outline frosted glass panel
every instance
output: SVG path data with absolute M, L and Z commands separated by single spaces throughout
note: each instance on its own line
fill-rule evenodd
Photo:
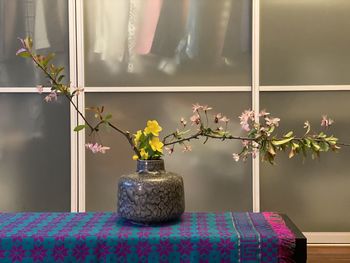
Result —
M 0 211 L 70 211 L 70 145 L 69 108 L 68 104 L 60 101 L 54 104 L 48 104 L 42 101 L 43 97 L 36 94 L 0 94 L 0 207 Z
M 350 64 L 349 53 L 350 39 L 350 21 L 349 17 L 350 7 L 350 1 L 346 0 L 292 0 L 262 0 L 261 3 L 261 43 L 261 62 L 260 69 L 262 85 L 315 85 L 350 84 L 350 77 L 349 72 Z
M 350 169 L 350 147 L 345 147 L 338 153 L 323 153 L 318 161 L 308 158 L 303 165 L 302 157 L 289 160 L 286 155 L 278 157 L 276 166 L 261 164 L 261 206 L 263 210 L 277 211 L 287 213 L 303 231 L 328 232 L 339 231 L 350 232 L 350 193 L 349 189 L 350 181 L 349 173 Z M 335 120 L 334 126 L 329 128 L 327 132 L 336 135 L 343 142 L 350 142 L 350 131 L 349 110 L 350 92 L 270 92 L 261 94 L 261 108 L 266 108 L 277 116 L 281 117 L 281 130 L 286 131 L 292 129 L 303 135 L 303 121 L 308 120 L 318 131 L 322 130 L 320 126 L 321 115 L 326 113 Z
M 45 83 L 45 79 L 35 68 L 30 60 L 25 60 L 15 55 L 16 51 L 20 46 L 18 37 L 23 38 L 30 35 L 34 41 L 34 49 L 39 53 L 45 54 L 53 51 L 56 55 L 56 64 L 63 65 L 67 68 L 66 76 L 69 72 L 68 64 L 69 60 L 68 49 L 68 9 L 66 0 L 0 0 L 0 86 L 6 87 L 21 86 L 34 86 L 39 83 Z
M 85 26 L 85 77 L 87 86 L 182 86 L 251 85 L 251 0 L 175 0 L 138 0 L 134 1 L 124 0 L 88 0 L 84 2 Z
M 203 141 L 198 141 L 191 143 L 194 150 L 190 153 L 183 153 L 179 147 L 172 156 L 165 156 L 166 169 L 183 175 L 185 186 L 186 211 L 225 211 L 230 210 L 243 211 L 252 210 L 252 199 L 251 162 L 237 163 L 232 159 L 232 152 L 240 150 L 240 142 L 214 142 L 209 140 L 206 144 L 202 145 Z M 181 117 L 190 116 L 192 103 L 198 102 L 214 106 L 217 111 L 228 113 L 232 121 L 229 128 L 237 134 L 241 134 L 241 129 L 237 118 L 238 114 L 250 106 L 250 93 L 144 93 L 86 94 L 86 105 L 92 106 L 104 105 L 108 112 L 112 113 L 114 122 L 124 129 L 129 129 L 131 133 L 144 128 L 148 119 L 157 119 L 164 130 L 163 135 L 173 131 L 177 126 Z M 120 175 L 136 171 L 136 162 L 131 159 L 132 152 L 126 140 L 112 130 L 108 131 L 103 130 L 101 136 L 102 142 L 112 148 L 106 155 L 93 154 L 90 152 L 86 152 L 86 206 L 88 211 L 115 211 L 116 207 L 117 181 Z M 88 136 L 87 141 L 92 140 Z

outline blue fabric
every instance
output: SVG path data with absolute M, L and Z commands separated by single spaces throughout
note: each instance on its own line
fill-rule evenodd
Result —
M 262 213 L 185 213 L 179 221 L 159 226 L 137 226 L 123 220 L 113 213 L 109 212 L 99 213 L 0 213 L 0 262 L 176 262 L 278 262 L 278 237 Z

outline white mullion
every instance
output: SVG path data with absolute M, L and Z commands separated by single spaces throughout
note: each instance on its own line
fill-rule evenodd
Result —
M 252 91 L 251 86 L 165 86 L 160 87 L 85 87 L 85 92 L 129 92 L 131 93 L 136 92 L 160 92 L 164 93 L 169 92 L 248 92 Z
M 260 22 L 260 0 L 253 0 L 252 21 L 252 108 L 257 114 L 259 111 L 259 58 L 260 54 L 259 49 L 260 49 L 259 44 Z M 256 158 L 253 158 L 252 163 L 252 182 L 253 204 L 253 212 L 260 212 L 260 160 L 259 153 L 257 153 Z
M 77 17 L 76 21 L 77 39 L 77 58 L 78 66 L 77 68 L 78 86 L 83 88 L 85 84 L 84 69 L 85 64 L 84 63 L 84 21 L 83 4 L 83 0 L 76 0 L 76 13 Z M 85 191 L 86 193 L 85 184 L 85 130 L 81 130 L 78 135 L 78 157 L 79 155 L 78 164 L 79 192 L 78 193 L 79 212 L 85 212 L 86 204 Z M 78 98 L 78 109 L 85 115 L 85 92 L 82 92 Z M 78 121 L 80 124 L 84 124 L 84 120 L 79 116 Z
M 70 132 L 71 158 L 71 212 L 78 212 L 78 198 L 77 200 L 78 193 L 78 171 L 77 167 L 78 163 L 78 155 L 77 148 L 78 142 L 77 133 L 73 131 L 77 124 L 77 115 L 74 108 L 70 103 Z M 76 10 L 75 1 L 69 0 L 68 3 L 68 9 L 69 31 L 69 54 L 70 76 L 70 81 L 72 86 L 76 86 L 77 82 L 77 75 L 76 68 L 77 64 L 76 57 Z M 76 98 L 73 98 L 73 102 L 77 103 Z
M 260 91 L 346 91 L 350 90 L 350 85 L 297 85 L 293 86 L 260 86 Z

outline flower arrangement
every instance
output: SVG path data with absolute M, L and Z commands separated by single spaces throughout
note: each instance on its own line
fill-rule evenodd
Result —
M 160 159 L 163 155 L 163 149 L 170 154 L 174 152 L 176 145 L 181 145 L 183 152 L 191 151 L 190 141 L 203 138 L 204 145 L 209 139 L 222 141 L 239 140 L 242 144 L 241 152 L 232 154 L 234 161 L 245 160 L 250 156 L 255 157 L 259 152 L 262 160 L 273 164 L 277 153 L 283 151 L 288 151 L 289 159 L 300 153 L 306 157 L 309 153 L 313 158 L 318 157 L 321 152 L 336 151 L 342 146 L 350 146 L 347 144 L 339 143 L 337 138 L 324 132 L 315 133 L 311 131 L 311 125 L 307 120 L 304 124 L 305 133 L 301 136 L 297 136 L 291 131 L 281 136 L 277 135 L 280 119 L 272 116 L 264 110 L 259 113 L 246 109 L 239 118 L 241 127 L 248 134 L 244 136 L 234 136 L 228 130 L 229 119 L 221 113 L 209 114 L 214 109 L 207 105 L 201 105 L 197 103 L 192 105 L 192 115 L 189 119 L 191 128 L 185 118 L 180 118 L 180 127 L 173 132 L 160 139 L 159 134 L 163 129 L 156 120 L 148 120 L 146 128 L 137 131 L 133 134 L 120 128 L 111 121 L 113 115 L 104 113 L 104 107 L 91 107 L 86 109 L 93 112 L 97 121 L 94 125 L 86 119 L 73 100 L 74 96 L 79 96 L 83 89 L 64 84 L 64 67 L 58 67 L 51 63 L 54 54 L 43 55 L 35 53 L 32 48 L 33 43 L 31 38 L 20 39 L 21 47 L 16 54 L 21 57 L 30 58 L 35 64 L 48 78 L 51 92 L 43 99 L 47 102 L 56 101 L 59 96 L 64 96 L 73 106 L 85 123 L 77 126 L 74 130 L 78 132 L 84 129 L 88 130 L 90 135 L 98 133 L 103 125 L 110 127 L 127 139 L 134 153 L 132 159 L 137 160 L 145 160 Z M 105 153 L 111 148 L 102 145 L 97 142 L 89 142 L 85 146 L 94 153 Z M 335 122 L 326 116 L 322 116 L 321 127 L 327 128 Z M 43 92 L 43 85 L 37 86 L 39 94 Z

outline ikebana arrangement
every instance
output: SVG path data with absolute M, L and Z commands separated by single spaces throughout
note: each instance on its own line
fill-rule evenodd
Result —
M 126 138 L 134 152 L 133 159 L 150 160 L 160 159 L 163 154 L 163 147 L 170 155 L 175 149 L 175 145 L 179 144 L 183 147 L 183 151 L 191 151 L 190 140 L 204 138 L 204 144 L 209 138 L 222 141 L 233 140 L 240 140 L 242 144 L 242 152 L 233 154 L 233 159 L 237 161 L 241 159 L 245 160 L 249 155 L 255 156 L 259 151 L 262 160 L 273 163 L 277 152 L 289 150 L 290 158 L 301 152 L 305 157 L 310 152 L 312 157 L 317 157 L 322 152 L 341 149 L 337 138 L 332 135 L 330 136 L 323 132 L 311 133 L 311 127 L 308 121 L 304 122 L 305 133 L 301 136 L 295 136 L 292 130 L 278 138 L 276 129 L 279 125 L 280 119 L 272 116 L 264 110 L 257 114 L 251 110 L 245 110 L 239 118 L 242 129 L 248 133 L 246 137 L 232 135 L 228 130 L 229 119 L 221 113 L 208 114 L 214 109 L 206 105 L 192 104 L 193 115 L 187 121 L 181 116 L 180 123 L 182 127 L 167 135 L 161 141 L 158 134 L 163 130 L 156 120 L 149 120 L 144 130 L 137 130 L 134 135 L 130 131 L 123 130 L 111 122 L 112 115 L 104 112 L 104 106 L 90 107 L 85 110 L 94 111 L 94 115 L 98 122 L 94 124 L 90 123 L 72 100 L 73 96 L 78 96 L 84 89 L 76 88 L 64 83 L 64 67 L 57 67 L 51 62 L 54 57 L 52 53 L 47 55 L 35 54 L 32 48 L 32 38 L 20 39 L 22 47 L 17 51 L 17 55 L 31 59 L 48 78 L 51 92 L 43 99 L 47 102 L 56 101 L 58 96 L 65 96 L 74 107 L 85 123 L 77 126 L 74 130 L 78 132 L 86 128 L 90 135 L 98 133 L 102 125 L 109 126 Z M 94 153 L 104 153 L 111 148 L 102 145 L 97 142 L 86 143 L 86 147 Z M 334 121 L 326 116 L 322 116 L 321 125 L 326 128 L 332 125 Z M 36 86 L 40 94 L 43 90 L 43 85 Z
M 239 118 L 242 129 L 246 132 L 246 136 L 236 136 L 230 133 L 228 129 L 229 119 L 223 113 L 215 113 L 212 107 L 196 103 L 192 105 L 192 114 L 187 120 L 183 117 L 179 118 L 179 127 L 172 132 L 160 138 L 161 127 L 157 120 L 149 120 L 146 127 L 133 133 L 120 127 L 112 122 L 112 115 L 105 112 L 105 108 L 101 106 L 90 107 L 85 109 L 93 112 L 96 119 L 94 123 L 87 120 L 84 114 L 78 108 L 73 98 L 83 92 L 82 88 L 74 87 L 64 82 L 64 68 L 51 64 L 55 54 L 44 55 L 35 53 L 33 49 L 33 42 L 31 38 L 20 39 L 21 47 L 16 54 L 22 57 L 31 59 L 34 63 L 48 78 L 48 86 L 52 91 L 43 99 L 47 102 L 56 101 L 59 95 L 65 97 L 73 106 L 84 122 L 74 128 L 77 133 L 85 128 L 89 135 L 99 133 L 102 126 L 108 126 L 126 138 L 133 152 L 132 158 L 138 161 L 137 173 L 127 177 L 122 177 L 119 183 L 119 195 L 118 212 L 126 218 L 139 223 L 145 223 L 164 222 L 178 217 L 184 212 L 184 199 L 182 178 L 171 173 L 164 176 L 164 164 L 161 159 L 165 152 L 172 154 L 178 144 L 184 152 L 191 151 L 191 140 L 202 139 L 204 144 L 209 140 L 216 140 L 222 142 L 237 140 L 242 143 L 242 150 L 238 153 L 232 153 L 234 161 L 245 160 L 251 155 L 254 159 L 260 152 L 261 160 L 274 164 L 277 153 L 287 151 L 290 158 L 300 154 L 306 157 L 309 153 L 313 159 L 317 157 L 323 152 L 336 151 L 344 144 L 339 143 L 337 138 L 322 131 L 317 133 L 311 131 L 311 125 L 307 120 L 304 124 L 305 133 L 297 137 L 292 130 L 278 137 L 277 129 L 281 120 L 264 110 L 258 113 L 251 110 L 245 110 Z M 110 148 L 95 141 L 86 143 L 86 148 L 95 153 L 106 153 Z M 335 122 L 325 115 L 321 121 L 321 126 L 327 128 Z M 36 86 L 39 93 L 43 93 L 43 85 Z M 151 176 L 160 176 L 161 180 L 153 180 Z M 144 187 L 137 189 L 141 182 Z M 148 173 L 149 177 L 141 176 Z M 162 189 L 155 191 L 151 189 Z

